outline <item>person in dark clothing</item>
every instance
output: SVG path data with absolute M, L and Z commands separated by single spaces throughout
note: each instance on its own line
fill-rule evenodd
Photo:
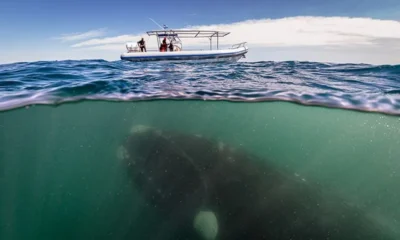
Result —
M 142 38 L 138 43 L 139 46 L 141 50 L 141 52 L 147 52 L 144 39 Z
M 174 50 L 174 46 L 172 42 L 170 42 L 169 46 L 169 50 L 172 51 Z

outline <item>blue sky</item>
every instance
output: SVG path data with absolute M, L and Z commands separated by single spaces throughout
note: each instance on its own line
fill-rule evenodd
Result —
M 129 34 L 139 34 L 158 27 L 148 19 L 150 17 L 173 28 L 180 28 L 188 25 L 203 26 L 241 22 L 251 19 L 280 19 L 288 17 L 306 16 L 331 17 L 350 17 L 371 18 L 377 20 L 400 20 L 400 0 L 348 0 L 344 1 L 298 0 L 251 0 L 244 1 L 230 0 L 178 1 L 145 1 L 97 0 L 72 0 L 66 1 L 54 0 L 26 1 L 16 0 L 0 0 L 0 62 L 24 61 L 23 57 L 16 57 L 27 51 L 32 54 L 26 58 L 40 61 L 40 55 L 43 54 L 43 59 L 82 58 L 94 56 L 86 51 L 71 48 L 71 42 L 60 41 L 57 37 L 82 33 L 101 29 L 101 33 L 93 34 L 92 38 L 117 36 Z M 293 53 L 292 59 L 296 61 L 297 55 Z M 120 53 L 115 53 L 117 59 Z M 97 56 L 102 58 L 98 51 Z M 395 27 L 393 31 L 400 30 Z M 122 44 L 121 52 L 125 45 Z M 54 57 L 50 56 L 54 51 Z M 67 54 L 70 49 L 71 55 Z

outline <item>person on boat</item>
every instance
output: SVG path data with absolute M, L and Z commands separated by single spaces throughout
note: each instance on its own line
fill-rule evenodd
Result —
M 160 47 L 160 51 L 162 52 L 166 52 L 167 51 L 167 47 L 166 38 L 164 38 Z
M 142 38 L 139 42 L 138 40 L 138 44 L 141 50 L 141 52 L 147 52 L 144 39 Z
M 169 45 L 169 49 L 171 52 L 174 51 L 174 46 L 172 42 L 172 40 Z

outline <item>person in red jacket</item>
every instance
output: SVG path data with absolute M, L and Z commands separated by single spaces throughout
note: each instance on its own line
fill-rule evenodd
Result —
M 162 43 L 160 47 L 160 51 L 162 52 L 166 52 L 167 51 L 167 47 L 166 38 L 164 38 Z

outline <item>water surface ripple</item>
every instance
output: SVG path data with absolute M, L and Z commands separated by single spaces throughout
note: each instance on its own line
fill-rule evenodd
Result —
M 400 65 L 333 64 L 309 62 L 243 62 L 228 64 L 224 63 L 210 64 L 176 63 L 133 63 L 120 61 L 110 62 L 102 60 L 90 60 L 74 61 L 57 61 L 5 64 L 0 66 L 0 110 L 6 110 L 34 104 L 56 104 L 64 102 L 89 99 L 94 100 L 112 100 L 123 101 L 161 99 L 191 99 L 214 100 L 241 101 L 246 102 L 279 100 L 296 102 L 301 104 L 353 109 L 364 111 L 370 111 L 400 115 Z

